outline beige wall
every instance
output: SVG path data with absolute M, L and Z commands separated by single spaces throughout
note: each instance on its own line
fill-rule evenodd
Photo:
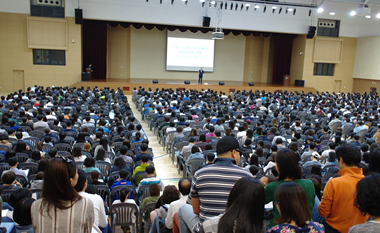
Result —
M 366 79 L 360 79 L 354 78 L 353 81 L 353 88 L 352 92 L 362 93 L 366 92 L 368 93 L 370 92 L 370 88 L 373 87 L 377 88 L 377 92 L 380 93 L 380 80 Z
M 160 31 L 156 29 L 148 30 L 143 28 L 139 29 L 131 28 L 131 71 L 130 76 L 134 79 L 138 78 L 143 79 L 168 79 L 191 80 L 198 80 L 198 73 L 194 72 L 166 71 L 166 31 Z M 215 68 L 213 73 L 205 73 L 203 80 L 207 84 L 207 80 L 236 81 L 243 81 L 245 41 L 245 35 L 235 36 L 231 34 L 226 36 L 224 40 L 216 40 L 215 45 L 215 57 L 214 66 Z
M 121 79 L 130 80 L 130 49 L 131 27 L 126 29 L 120 26 L 114 27 L 108 26 L 107 31 L 107 79 Z
M 1 84 L 0 82 L 1 91 L 13 91 L 21 88 L 25 89 L 26 87 L 35 85 L 50 86 L 68 86 L 80 81 L 81 77 L 81 55 L 82 51 L 81 40 L 81 25 L 75 25 L 75 18 L 67 18 L 67 24 L 68 48 L 66 52 L 66 66 L 40 65 L 33 65 L 33 50 L 28 48 L 27 35 L 27 14 L 0 13 L 0 76 Z M 24 87 L 14 86 L 12 80 L 13 74 L 13 70 L 24 71 Z M 54 34 L 50 36 L 54 39 Z M 74 43 L 70 42 L 74 39 Z
M 355 64 L 353 76 L 354 78 L 363 79 L 371 79 L 378 80 L 380 77 L 380 36 L 375 36 L 373 37 L 362 37 L 357 39 L 357 48 L 355 60 Z
M 297 79 L 301 79 L 305 81 L 305 87 L 312 87 L 319 91 L 326 91 L 333 92 L 335 83 L 336 80 L 341 81 L 341 92 L 351 92 L 353 87 L 353 70 L 355 58 L 356 42 L 358 38 L 341 37 L 343 40 L 343 47 L 341 63 L 335 64 L 334 76 L 314 76 L 313 73 L 314 68 L 313 57 L 314 45 L 315 39 L 306 39 L 306 36 L 298 36 L 296 39 L 300 45 L 295 44 L 295 47 L 293 48 L 292 63 L 291 73 L 293 82 Z M 303 55 L 303 59 L 301 55 L 299 59 L 298 57 L 300 52 L 303 46 L 303 42 L 305 45 Z M 302 62 L 304 63 L 302 69 Z M 300 75 L 302 71 L 302 77 Z
M 303 79 L 303 75 L 305 56 L 305 52 L 306 36 L 304 35 L 299 35 L 293 40 L 293 44 L 291 62 L 291 68 L 290 72 L 291 78 L 291 82 L 290 80 L 291 85 L 294 85 L 295 80 L 301 80 Z

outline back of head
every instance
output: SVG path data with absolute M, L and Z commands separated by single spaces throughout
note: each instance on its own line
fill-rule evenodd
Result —
M 16 179 L 16 175 L 13 171 L 10 171 L 6 172 L 2 177 L 2 182 L 3 180 L 4 184 L 8 184 L 8 185 L 12 184 L 15 180 Z
M 144 163 L 147 163 L 149 160 L 149 155 L 145 154 L 144 153 L 141 157 L 141 161 Z
M 18 161 L 16 157 L 10 157 L 9 159 L 8 157 L 7 163 L 8 161 L 8 165 L 12 167 L 17 165 Z
M 119 174 L 120 178 L 126 180 L 129 175 L 129 172 L 125 169 L 121 169 L 119 172 Z
M 278 150 L 276 157 L 276 162 L 278 170 L 279 176 L 279 180 L 283 180 L 287 178 L 296 179 L 301 179 L 302 177 L 301 170 L 298 164 L 298 157 L 293 150 L 287 149 L 283 149 L 279 151 Z
M 375 172 L 379 173 L 380 171 L 380 148 L 376 148 L 378 149 L 374 149 L 370 154 L 369 159 L 369 168 L 370 172 Z
M 368 214 L 373 217 L 380 217 L 380 202 L 379 198 L 380 192 L 379 188 L 380 186 L 380 174 L 374 173 L 365 177 L 358 182 L 354 202 L 356 207 L 364 214 Z
M 128 150 L 128 147 L 123 145 L 123 146 L 120 147 L 120 154 L 122 155 L 126 155 Z
M 160 194 L 160 186 L 156 183 L 152 183 L 151 185 L 150 183 L 149 190 L 150 196 L 159 196 Z
M 146 143 L 142 143 L 140 149 L 141 147 L 141 151 L 143 152 L 146 152 L 148 149 L 148 145 Z
M 265 195 L 265 191 L 263 186 L 260 182 L 256 180 L 251 177 L 244 177 L 237 181 L 229 194 L 225 213 L 220 220 L 218 226 L 218 232 L 261 232 L 263 223 L 264 215 Z
M 163 205 L 166 204 L 170 204 L 170 203 L 179 199 L 179 193 L 177 189 L 174 185 L 167 185 L 164 190 L 161 200 L 161 204 Z
M 74 187 L 77 192 L 79 192 L 83 191 L 83 189 L 87 180 L 86 179 L 86 174 L 83 169 L 79 169 L 77 170 L 78 176 L 77 184 Z
M 346 165 L 350 167 L 355 166 L 357 167 L 359 164 L 361 160 L 361 156 L 359 152 L 359 151 L 348 145 L 344 145 L 336 148 L 336 155 L 339 162 L 342 158 Z
M 293 219 L 298 227 L 304 227 L 307 223 L 308 219 L 310 219 L 311 215 L 308 205 L 306 193 L 303 187 L 296 183 L 292 182 L 283 182 L 276 190 L 274 196 L 276 201 L 279 206 L 280 218 L 275 220 L 276 224 L 286 223 L 290 223 Z
M 207 161 L 211 163 L 212 162 L 213 162 L 215 158 L 215 154 L 211 152 L 207 154 Z
M 145 170 L 148 175 L 150 175 L 154 174 L 155 170 L 156 169 L 152 166 L 147 166 Z
M 183 178 L 179 180 L 178 184 L 179 190 L 182 195 L 182 196 L 189 195 L 191 187 L 191 180 L 188 178 Z
M 27 226 L 32 224 L 31 215 L 31 206 L 35 200 L 36 199 L 32 198 L 28 197 L 29 198 L 24 198 L 18 201 L 14 206 L 13 215 L 13 219 L 18 225 L 23 226 Z

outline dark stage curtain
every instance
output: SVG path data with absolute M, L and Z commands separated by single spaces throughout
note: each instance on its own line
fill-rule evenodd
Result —
M 293 39 L 298 35 L 280 34 L 276 34 L 272 36 L 274 36 L 275 40 L 274 56 L 273 67 L 272 84 L 283 84 L 283 76 L 285 75 L 289 75 L 290 73 L 291 61 L 292 51 Z
M 101 21 L 84 20 L 83 27 L 83 71 L 85 71 L 89 64 L 92 64 L 92 71 L 93 69 L 92 78 L 95 79 L 106 79 L 106 69 L 107 47 L 107 22 Z M 118 25 L 112 25 L 117 26 Z

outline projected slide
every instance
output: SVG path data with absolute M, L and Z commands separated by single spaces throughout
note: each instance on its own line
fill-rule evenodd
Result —
M 215 41 L 211 39 L 194 39 L 188 38 L 168 37 L 167 40 L 166 70 L 177 71 L 198 71 L 202 67 L 207 72 L 214 72 L 214 45 Z

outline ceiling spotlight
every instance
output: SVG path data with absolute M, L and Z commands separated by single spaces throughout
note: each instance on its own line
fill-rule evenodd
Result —
M 223 4 L 225 3 L 221 2 L 220 7 L 220 9 L 223 9 Z
M 286 14 L 288 14 L 288 8 L 286 8 L 285 13 Z
M 234 9 L 233 8 L 233 3 L 231 3 L 230 10 Z
M 310 17 L 312 13 L 312 10 L 310 8 L 309 12 L 308 16 L 309 14 L 309 18 Z
M 225 10 L 227 10 L 228 5 L 226 1 L 225 4 Z
M 320 7 L 320 8 L 317 9 L 318 14 L 319 13 L 321 13 L 325 10 L 324 9 Z
M 272 9 L 277 9 L 277 6 L 272 6 Z
M 236 3 L 235 7 L 235 11 L 236 11 L 238 7 L 238 3 Z
M 263 11 L 264 14 L 266 12 L 266 8 L 268 7 L 264 6 Z
M 255 8 L 258 9 L 261 7 L 259 5 L 255 5 Z
M 333 16 L 334 14 L 335 16 L 335 12 L 330 12 L 329 14 Z
M 160 0 L 160 4 L 162 4 L 162 0 Z
M 248 3 L 246 3 L 245 6 L 250 6 L 250 4 Z
M 202 2 L 202 7 L 204 7 L 205 3 L 206 2 Z
M 296 9 L 294 9 L 293 14 L 294 16 L 296 13 Z
M 282 7 L 281 7 L 278 13 L 279 14 L 281 14 L 282 10 Z
M 366 15 L 365 18 L 370 19 L 371 17 L 371 15 Z
M 355 16 L 356 15 L 356 11 L 351 11 L 350 14 L 350 16 Z
M 242 2 L 240 10 L 243 10 L 244 4 Z
M 376 18 L 380 18 L 380 14 L 379 12 L 376 16 Z
M 211 1 L 211 4 L 215 4 L 216 2 L 215 1 Z
M 185 2 L 187 0 L 181 0 L 181 1 Z
M 205 2 L 205 0 L 200 0 L 200 2 Z
M 293 11 L 293 8 L 288 8 L 288 11 L 291 12 Z
M 171 4 L 173 5 L 174 4 L 174 0 L 171 0 Z

